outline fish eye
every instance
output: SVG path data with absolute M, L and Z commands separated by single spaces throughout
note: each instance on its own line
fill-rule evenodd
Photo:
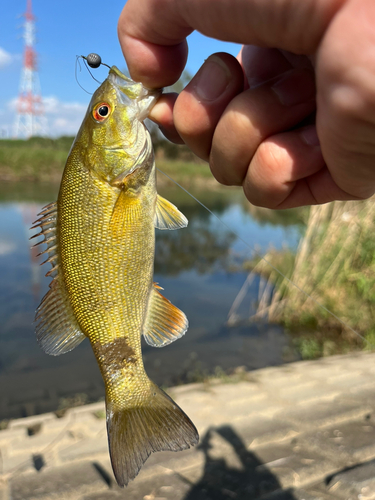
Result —
M 101 122 L 105 120 L 109 115 L 111 112 L 111 108 L 109 104 L 104 102 L 96 105 L 93 110 L 93 116 L 95 120 Z
M 108 106 L 101 106 L 98 110 L 98 114 L 103 117 L 107 116 L 107 115 L 109 111 L 109 110 Z

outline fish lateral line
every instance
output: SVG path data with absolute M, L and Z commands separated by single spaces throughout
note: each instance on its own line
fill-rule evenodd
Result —
M 227 224 L 218 216 L 213 212 L 203 203 L 185 188 L 171 177 L 167 174 L 157 167 L 156 169 L 180 188 L 192 198 L 222 224 L 246 246 L 256 255 L 267 264 L 284 279 L 304 295 L 329 314 L 345 327 L 369 345 L 372 346 L 369 340 L 368 340 L 347 323 L 330 310 L 288 277 L 261 254 L 258 250 L 239 235 Z

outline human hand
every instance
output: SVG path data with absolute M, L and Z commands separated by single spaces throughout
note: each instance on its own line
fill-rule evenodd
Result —
M 183 141 L 199 156 L 208 161 L 214 176 L 223 184 L 242 185 L 246 196 L 253 204 L 270 208 L 287 208 L 339 200 L 368 198 L 375 192 L 375 2 L 370 0 L 222 0 L 128 0 L 121 15 L 118 28 L 120 41 L 132 78 L 151 88 L 171 85 L 179 78 L 187 59 L 187 36 L 195 29 L 210 37 L 245 44 L 237 59 L 223 53 L 210 56 L 194 78 L 180 95 L 164 95 L 153 109 L 151 118 L 159 124 L 165 135 L 176 142 Z

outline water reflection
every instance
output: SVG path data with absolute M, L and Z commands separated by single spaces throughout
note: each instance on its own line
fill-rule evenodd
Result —
M 235 235 L 224 228 L 221 232 L 216 231 L 213 227 L 211 219 L 206 216 L 207 212 L 203 209 L 198 212 L 190 209 L 192 208 L 187 206 L 184 212 L 189 221 L 188 227 L 180 231 L 158 231 L 156 243 L 155 260 L 155 273 L 166 275 L 177 275 L 184 271 L 194 269 L 201 274 L 211 273 L 214 268 L 219 269 L 227 269 L 230 261 L 230 252 L 233 242 L 236 238 Z
M 244 257 L 249 255 L 249 248 L 244 245 L 225 227 L 187 195 L 177 188 L 167 188 L 160 193 L 176 205 L 190 219 L 188 228 L 177 231 L 157 231 L 155 266 L 155 280 L 165 288 L 165 295 L 187 314 L 190 324 L 188 334 L 177 342 L 163 349 L 153 349 L 148 346 L 144 348 L 146 370 L 155 382 L 164 385 L 196 380 L 220 366 L 224 370 L 241 365 L 252 368 L 281 363 L 290 343 L 279 327 L 268 325 L 245 326 L 232 329 L 226 326 L 227 314 L 246 277 L 239 265 Z M 41 258 L 36 256 L 40 247 L 30 249 L 29 228 L 43 206 L 56 198 L 58 186 L 25 184 L 13 186 L 3 184 L 0 189 L 0 419 L 14 417 L 56 409 L 61 398 L 83 392 L 93 401 L 104 395 L 103 382 L 87 340 L 72 352 L 58 358 L 45 355 L 36 343 L 33 328 L 34 311 L 48 288 L 47 266 L 40 267 Z M 194 193 L 242 237 L 265 251 L 270 244 L 279 248 L 285 243 L 295 247 L 300 236 L 300 221 L 296 219 L 288 225 L 262 220 L 262 224 L 257 223 L 243 202 L 241 191 L 224 189 L 211 193 L 201 191 Z M 242 307 L 252 310 L 256 301 L 258 284 L 255 280 Z

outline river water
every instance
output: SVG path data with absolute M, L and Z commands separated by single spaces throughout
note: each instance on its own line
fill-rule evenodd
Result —
M 212 190 L 193 189 L 193 194 L 225 222 L 226 227 L 179 188 L 174 186 L 161 188 L 160 193 L 176 205 L 190 219 L 188 228 L 176 231 L 156 231 L 155 280 L 164 288 L 164 295 L 185 312 L 189 320 L 189 330 L 183 338 L 160 350 L 145 345 L 143 350 L 146 369 L 150 377 L 159 385 L 166 386 L 200 380 L 206 375 L 233 369 L 240 366 L 253 369 L 294 360 L 298 357 L 280 326 L 246 321 L 256 309 L 260 279 L 256 278 L 250 287 L 237 313 L 244 321 L 237 327 L 228 327 L 228 313 L 247 276 L 242 267 L 242 262 L 253 255 L 252 247 L 263 253 L 271 246 L 279 249 L 284 245 L 295 249 L 303 232 L 303 225 L 298 217 L 298 211 L 270 212 L 255 209 L 246 202 L 240 189 L 225 188 Z M 104 396 L 104 386 L 88 341 L 84 341 L 77 349 L 60 357 L 48 356 L 41 351 L 35 340 L 33 323 L 34 311 L 48 288 L 47 265 L 40 267 L 39 247 L 31 249 L 29 239 L 31 233 L 29 228 L 43 206 L 56 199 L 58 187 L 54 185 L 20 184 L 3 184 L 0 188 L 0 419 L 17 417 L 55 410 L 70 398 L 94 401 Z M 230 231 L 228 226 L 250 245 L 245 245 Z

